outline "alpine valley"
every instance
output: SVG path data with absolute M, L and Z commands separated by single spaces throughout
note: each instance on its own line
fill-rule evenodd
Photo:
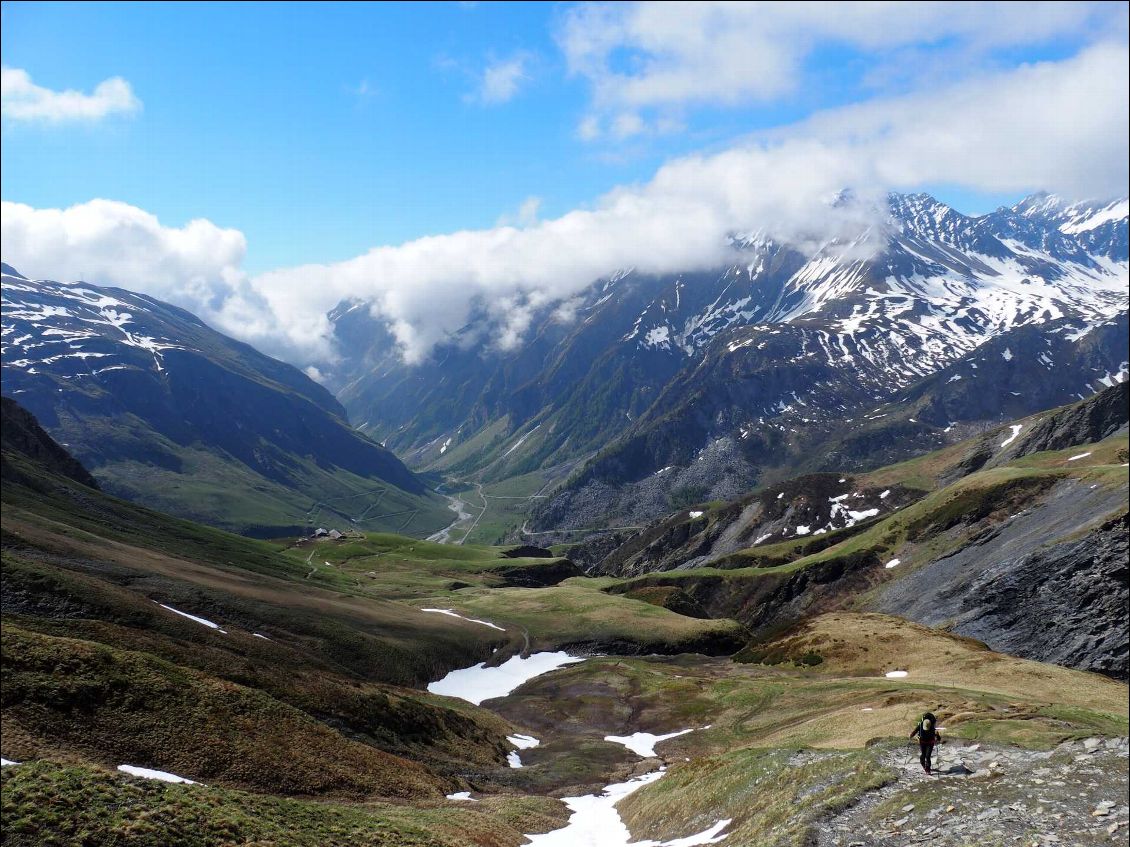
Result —
M 755 234 L 733 237 L 733 264 L 712 271 L 646 278 L 626 268 L 598 281 L 569 305 L 570 321 L 557 306 L 545 309 L 518 350 L 501 353 L 475 324 L 422 365 L 406 368 L 388 332 L 358 303 L 345 303 L 332 314 L 344 359 L 330 381 L 352 420 L 419 470 L 442 472 L 482 486 L 467 504 L 483 509 L 490 539 L 523 526 L 543 540 L 572 540 L 590 528 L 644 524 L 677 506 L 733 498 L 759 485 L 807 471 L 872 468 L 941 447 L 991 426 L 1081 398 L 1127 377 L 1127 200 L 1071 205 L 1043 194 L 985 216 L 969 218 L 925 195 L 890 195 L 886 224 L 865 229 L 852 242 L 832 241 L 806 254 Z M 534 498 L 517 511 L 490 496 Z
M 523 342 L 504 351 L 477 320 L 419 364 L 406 364 L 391 332 L 363 299 L 343 302 L 331 313 L 338 353 L 324 384 L 209 327 L 184 309 L 120 288 L 32 279 L 3 266 L 3 768 L 4 845 L 211 845 L 726 847 L 1110 844 L 1126 839 L 1130 678 L 1128 200 L 1070 204 L 1043 194 L 980 217 L 967 217 L 925 195 L 890 195 L 880 222 L 803 250 L 755 233 L 733 234 L 725 267 L 656 277 L 618 269 L 571 300 L 537 309 Z M 928 711 L 944 736 L 927 777 L 907 746 L 907 732 Z

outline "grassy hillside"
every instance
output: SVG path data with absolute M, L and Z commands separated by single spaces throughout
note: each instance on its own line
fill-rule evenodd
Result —
M 737 844 L 805 844 L 818 820 L 892 780 L 888 754 L 924 709 L 937 713 L 949 739 L 1043 751 L 1065 740 L 1128 733 L 1126 687 L 1103 677 L 1000 655 L 978 642 L 884 615 L 823 611 L 903 575 L 882 567 L 884 555 L 903 555 L 913 575 L 915 551 L 968 543 L 970 514 L 982 523 L 1009 514 L 1016 501 L 1066 479 L 1095 491 L 1122 489 L 1125 437 L 1066 452 L 1036 454 L 970 475 L 851 533 L 754 548 L 737 567 L 664 574 L 641 580 L 584 577 L 562 556 L 510 557 L 503 546 L 437 544 L 386 532 L 291 543 L 257 541 L 168 517 L 61 477 L 6 444 L 3 494 L 2 752 L 20 765 L 2 769 L 5 844 L 168 845 L 190 847 L 217 844 L 517 846 L 525 834 L 561 827 L 569 815 L 555 797 L 587 793 L 657 767 L 604 736 L 694 730 L 659 745 L 668 774 L 619 805 L 636 838 L 679 838 L 731 817 L 728 839 Z M 456 668 L 503 661 L 519 652 L 562 648 L 585 652 L 588 659 L 534 679 L 485 708 L 427 693 L 425 684 Z M 167 786 L 117 772 L 122 763 L 168 771 L 201 783 Z M 542 744 L 521 751 L 522 768 L 508 766 L 508 734 L 533 734 Z M 776 616 L 754 639 L 732 616 L 754 621 L 760 613 Z M 424 611 L 446 608 L 502 628 Z M 801 576 L 820 590 L 793 593 Z M 471 791 L 475 801 L 445 800 L 445 795 Z
M 288 544 L 256 541 L 163 515 L 59 476 L 5 444 L 3 502 L 3 756 L 38 765 L 4 768 L 6 830 L 27 835 L 46 822 L 58 821 L 60 832 L 97 831 L 92 843 L 144 843 L 147 836 L 171 844 L 211 843 L 180 828 L 186 815 L 201 815 L 203 832 L 238 832 L 265 839 L 287 830 L 287 843 L 336 844 L 361 836 L 369 843 L 466 844 L 463 833 L 482 844 L 518 844 L 521 833 L 561 820 L 559 803 L 501 796 L 474 808 L 455 809 L 442 795 L 471 788 L 492 793 L 514 791 L 506 737 L 519 728 L 490 711 L 424 692 L 424 685 L 451 670 L 525 649 L 553 648 L 597 637 L 606 649 L 673 651 L 688 646 L 739 647 L 739 628 L 731 622 L 700 621 L 586 587 L 557 590 L 554 585 L 579 573 L 562 558 L 509 558 L 504 547 L 439 545 L 389 533 Z M 189 794 L 143 786 L 147 815 L 93 815 L 84 810 L 89 803 L 117 803 L 132 781 L 112 770 L 123 763 L 169 771 L 209 786 Z M 497 591 L 503 604 L 492 609 L 504 631 L 419 608 L 469 608 Z M 607 627 L 590 631 L 583 614 L 606 617 Z M 377 800 L 404 803 L 398 812 L 371 805 Z M 519 609 L 556 608 L 557 618 Z M 319 805 L 299 804 L 286 797 L 318 798 Z M 259 799 L 237 800 L 239 791 L 255 791 Z M 236 813 L 240 803 L 262 814 Z
M 561 825 L 566 815 L 563 805 L 551 798 L 500 795 L 472 804 L 441 801 L 408 805 L 379 802 L 355 803 L 313 801 L 207 786 L 172 785 L 127 777 L 87 765 L 68 765 L 44 761 L 3 769 L 3 817 L 5 821 L 4 843 L 19 847 L 69 847 L 75 843 L 117 845 L 121 847 L 211 847 L 218 844 L 290 845 L 301 847 L 463 847 L 468 845 L 515 846 L 525 842 L 523 833 L 548 830 Z

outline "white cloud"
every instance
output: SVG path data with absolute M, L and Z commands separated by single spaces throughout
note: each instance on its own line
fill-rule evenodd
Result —
M 367 78 L 363 78 L 356 86 L 346 86 L 347 91 L 359 99 L 364 99 L 374 97 L 379 94 L 379 88 L 371 83 Z
M 63 209 L 40 209 L 7 201 L 0 202 L 0 235 L 4 260 L 26 276 L 70 281 L 81 279 L 97 284 L 116 285 L 151 295 L 189 309 L 206 321 L 232 334 L 281 353 L 283 333 L 267 305 L 252 288 L 241 268 L 246 251 L 246 239 L 239 230 L 221 228 L 205 219 L 193 220 L 181 227 L 163 226 L 156 216 L 123 202 L 98 199 Z
M 711 155 L 692 155 L 667 162 L 648 182 L 613 189 L 590 206 L 550 220 L 539 220 L 532 200 L 513 225 L 427 237 L 396 246 L 381 246 L 348 261 L 283 269 L 248 278 L 239 269 L 245 248 L 241 234 L 200 220 L 172 229 L 134 207 L 99 200 L 66 210 L 38 210 L 5 202 L 2 237 L 6 260 L 24 272 L 72 279 L 84 268 L 93 282 L 113 282 L 184 304 L 218 327 L 303 365 L 333 360 L 331 327 L 324 313 L 345 298 L 364 298 L 389 326 L 411 362 L 473 322 L 502 349 L 520 344 L 537 309 L 553 308 L 559 320 L 571 320 L 570 300 L 598 277 L 631 265 L 644 274 L 707 269 L 729 262 L 728 234 L 761 229 L 779 240 L 807 244 L 875 222 L 872 203 L 833 208 L 826 201 L 837 190 L 851 186 L 867 201 L 890 189 L 913 189 L 939 181 L 988 190 L 1050 189 L 1074 196 L 1124 194 L 1127 180 L 1130 54 L 1125 46 L 1099 45 L 1065 61 L 1027 66 L 941 89 L 834 110 Z
M 631 112 L 625 112 L 616 116 L 612 124 L 612 133 L 616 138 L 621 139 L 627 138 L 639 134 L 645 130 L 645 124 L 642 118 L 638 114 Z
M 1047 189 L 1078 197 L 1097 197 L 1125 193 L 1128 177 L 1128 146 L 1130 54 L 1125 45 L 1097 44 L 1070 60 L 1032 64 L 986 78 L 961 82 L 946 89 L 849 106 L 818 114 L 800 125 L 774 134 L 783 138 L 800 134 L 823 139 L 871 161 L 876 183 L 896 187 L 949 182 L 992 191 Z
M 582 119 L 577 128 L 577 135 L 581 140 L 588 141 L 594 140 L 600 136 L 602 131 L 599 119 L 593 115 L 588 115 Z
M 515 214 L 504 214 L 496 221 L 496 226 L 512 226 L 527 227 L 537 223 L 542 203 L 542 198 L 535 196 L 529 196 L 522 201 Z
M 5 67 L 0 70 L 0 113 L 7 118 L 19 121 L 40 121 L 54 123 L 73 121 L 96 121 L 112 114 L 130 114 L 142 109 L 141 101 L 135 96 L 129 83 L 120 77 L 112 77 L 98 84 L 90 95 L 75 90 L 55 91 L 35 84 L 26 70 Z
M 1124 4 L 1060 2 L 1041 3 L 843 2 L 730 3 L 692 2 L 589 3 L 573 7 L 564 16 L 557 38 L 571 73 L 586 79 L 592 88 L 592 111 L 619 119 L 627 114 L 642 121 L 641 110 L 659 113 L 652 118 L 661 119 L 667 111 L 702 104 L 726 106 L 772 100 L 795 91 L 802 80 L 805 60 L 819 43 L 835 43 L 868 53 L 892 75 L 891 62 L 900 47 L 923 46 L 951 51 L 956 44 L 963 59 L 952 70 L 977 67 L 970 57 L 993 48 L 1106 31 L 1126 31 Z
M 530 78 L 529 67 L 529 56 L 524 53 L 519 53 L 507 59 L 494 61 L 487 65 L 478 80 L 476 91 L 466 99 L 490 105 L 505 103 L 513 98 Z

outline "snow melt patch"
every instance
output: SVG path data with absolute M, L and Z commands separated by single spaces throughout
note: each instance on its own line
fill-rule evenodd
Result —
M 1022 429 L 1022 425 L 1010 425 L 1011 433 L 1001 444 L 1000 447 L 1005 447 L 1014 441 Z
M 885 676 L 887 678 L 904 678 L 908 676 L 908 672 L 904 670 L 894 670 L 886 673 Z
M 16 761 L 0 758 L 0 767 L 15 766 L 22 763 Z
M 471 791 L 463 791 L 446 795 L 446 799 L 458 801 L 479 802 L 476 799 L 471 797 Z
M 473 619 L 459 614 L 450 609 L 428 608 L 422 608 L 420 611 L 427 613 L 437 613 L 446 615 L 493 628 L 500 631 L 505 631 L 505 629 L 491 622 L 479 619 Z
M 516 734 L 507 736 L 507 740 L 513 745 L 519 749 L 530 749 L 536 747 L 540 744 L 540 740 L 531 736 L 519 734 Z
M 176 614 L 208 627 L 224 634 L 228 634 L 217 624 L 208 620 L 176 609 L 165 604 L 157 603 L 161 607 Z
M 172 783 L 179 783 L 192 785 L 197 783 L 193 781 L 168 772 L 124 764 L 118 766 L 117 770 L 138 777 Z
M 689 511 L 689 519 L 696 519 L 702 516 L 705 513 L 702 511 Z
M 635 778 L 626 782 L 607 785 L 601 794 L 562 798 L 573 814 L 564 828 L 541 834 L 526 835 L 530 847 L 691 847 L 719 843 L 728 836 L 718 834 L 731 823 L 730 819 L 721 820 L 706 830 L 695 835 L 664 842 L 651 841 L 631 842 L 631 834 L 621 819 L 615 807 L 620 800 L 662 777 L 666 771 L 662 769 Z
M 507 762 L 510 768 L 514 769 L 523 767 L 519 754 L 516 752 L 511 752 L 507 754 Z
M 430 683 L 426 688 L 431 693 L 459 698 L 477 705 L 488 699 L 505 696 L 529 680 L 569 664 L 583 662 L 583 658 L 570 656 L 563 651 L 535 653 L 526 658 L 514 656 L 500 666 L 488 668 L 485 662 L 468 668 L 452 671 L 440 680 Z
M 655 756 L 655 745 L 659 742 L 693 732 L 693 728 L 662 735 L 657 735 L 644 732 L 637 732 L 628 736 L 605 736 L 604 741 L 620 744 L 640 756 L 646 758 Z
M 896 567 L 901 563 L 901 559 L 895 558 L 886 563 L 884 567 L 887 569 L 892 569 Z
M 1068 458 L 1067 461 L 1074 461 L 1082 459 L 1092 455 L 1092 452 L 1084 452 L 1086 453 L 1079 454 Z
M 796 536 L 804 536 L 810 534 L 811 530 L 811 527 L 806 525 L 798 525 L 796 528 Z

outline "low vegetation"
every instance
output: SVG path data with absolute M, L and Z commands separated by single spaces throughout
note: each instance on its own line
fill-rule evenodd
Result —
M 3 794 L 4 843 L 16 847 L 70 847 L 76 844 L 127 847 L 211 847 L 218 844 L 287 845 L 291 847 L 440 847 L 515 847 L 525 842 L 524 832 L 544 831 L 563 825 L 567 812 L 557 800 L 539 797 L 495 796 L 476 804 L 439 800 L 429 804 L 354 803 L 311 801 L 202 785 L 173 785 L 127 777 L 90 766 L 43 761 L 3 768 Z

